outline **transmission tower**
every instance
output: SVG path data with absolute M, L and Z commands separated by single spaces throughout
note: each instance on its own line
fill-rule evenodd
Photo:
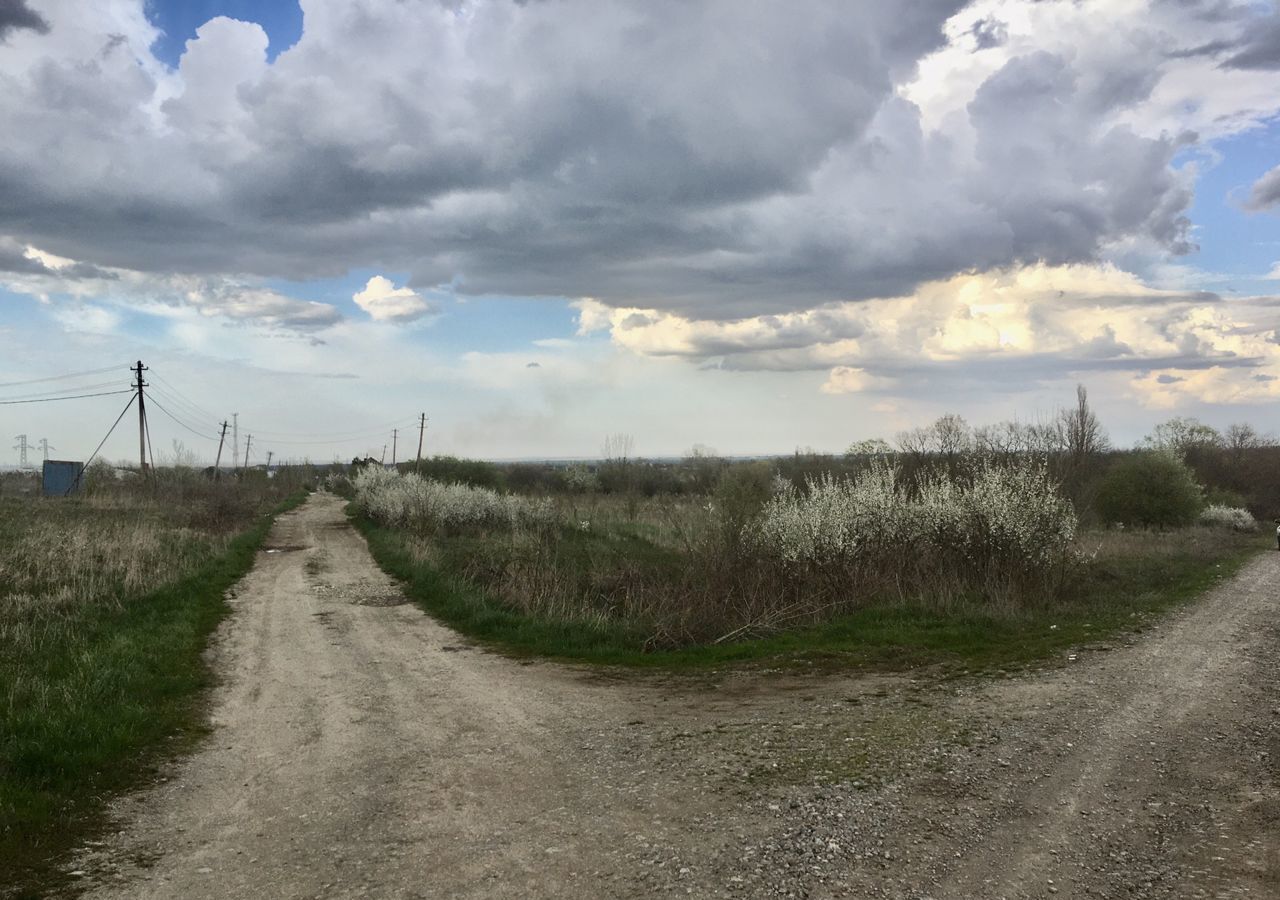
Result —
M 51 446 L 47 438 L 42 438 L 39 443 L 39 445 L 42 451 L 44 461 L 49 460 L 50 456 L 49 455 L 51 450 L 55 450 L 58 448 Z
M 28 437 L 25 433 L 14 438 L 19 442 L 12 448 L 19 451 L 20 455 L 20 467 L 24 469 L 28 468 L 28 449 L 34 449 L 34 446 L 28 443 Z

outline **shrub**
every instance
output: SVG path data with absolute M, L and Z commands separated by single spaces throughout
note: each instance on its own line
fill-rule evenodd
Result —
M 116 469 L 112 464 L 101 458 L 96 458 L 82 472 L 81 478 L 85 492 L 92 495 L 97 493 L 115 484 L 118 480 Z
M 1171 453 L 1158 451 L 1137 454 L 1119 461 L 1105 474 L 1099 486 L 1096 502 L 1098 513 L 1104 522 L 1150 527 L 1181 527 L 1194 522 L 1203 505 L 1202 493 L 1190 468 L 1179 458 Z
M 496 465 L 480 460 L 463 459 L 446 455 L 428 458 L 405 464 L 404 468 L 424 478 L 443 483 L 453 483 L 491 489 L 496 489 L 502 485 L 502 473 Z
M 347 500 L 354 499 L 354 489 L 351 482 L 351 478 L 345 473 L 338 471 L 328 473 L 323 481 L 324 489 Z
M 724 469 L 714 489 L 712 504 L 720 520 L 734 537 L 740 535 L 745 525 L 760 512 L 764 505 L 775 494 L 774 475 L 771 465 L 763 462 L 736 463 Z
M 1218 487 L 1206 487 L 1203 491 L 1203 500 L 1207 506 L 1218 506 L 1242 509 L 1246 507 L 1246 498 L 1236 491 Z
M 904 597 L 963 591 L 1006 595 L 1042 588 L 1057 566 L 1069 559 L 1077 522 L 1071 503 L 1061 496 L 1042 464 L 1024 463 L 1010 465 L 982 464 L 967 481 L 941 475 L 926 477 L 914 493 L 903 483 L 898 467 L 879 461 L 850 479 L 827 475 L 808 480 L 806 492 L 786 488 L 765 504 L 760 520 L 747 526 L 747 539 L 764 559 L 772 558 L 798 573 L 840 583 L 842 592 L 896 593 Z
M 513 529 L 523 526 L 546 526 L 555 520 L 554 508 L 548 500 L 535 500 L 462 484 L 450 484 L 381 468 L 365 467 L 353 479 L 357 509 L 382 524 L 430 530 L 457 531 L 480 528 Z
M 600 487 L 599 479 L 588 467 L 579 463 L 566 466 L 561 476 L 565 491 L 572 493 L 590 493 L 598 491 Z
M 1202 511 L 1199 517 L 1199 522 L 1204 525 L 1228 529 L 1243 532 L 1255 532 L 1259 525 L 1247 509 L 1231 507 L 1223 505 L 1211 504 Z

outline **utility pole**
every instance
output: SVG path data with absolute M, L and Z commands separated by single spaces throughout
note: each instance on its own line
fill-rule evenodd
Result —
M 266 466 L 268 473 L 270 470 L 271 462 L 273 455 L 273 451 L 268 451 L 267 458 Z
M 242 469 L 247 468 L 248 466 L 248 461 L 252 440 L 252 433 L 247 436 L 244 454 Z
M 220 459 L 228 427 L 228 423 L 224 420 L 221 424 L 221 430 L 218 449 L 214 469 L 214 476 L 215 480 L 220 479 Z
M 239 452 L 238 429 L 238 413 L 233 413 L 233 470 L 238 470 L 240 467 Z
M 14 449 L 19 450 L 20 456 L 20 467 L 24 469 L 28 468 L 28 459 L 27 454 L 31 446 L 28 442 L 28 437 L 25 433 L 14 438 L 19 442 L 14 445 Z
M 42 438 L 39 443 L 43 453 L 43 458 L 45 461 L 49 460 L 49 454 L 50 450 L 56 450 L 57 448 L 50 445 L 47 438 Z
M 397 454 L 398 429 L 393 429 L 392 454 L 392 465 L 394 469 L 396 464 Z
M 380 459 L 380 465 L 385 466 L 385 458 L 387 446 L 385 442 L 382 449 L 382 453 Z
M 426 417 L 425 412 L 420 415 L 420 431 L 416 462 L 420 462 L 422 453 L 423 439 L 427 417 Z
M 141 471 L 145 477 L 148 473 L 148 465 L 146 459 L 146 417 L 145 410 L 144 389 L 147 385 L 143 379 L 143 372 L 147 370 L 140 359 L 134 368 L 136 379 L 135 388 L 137 392 L 139 415 L 140 457 Z

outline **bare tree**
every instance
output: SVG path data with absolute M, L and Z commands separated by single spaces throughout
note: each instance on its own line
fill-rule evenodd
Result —
M 1187 417 L 1176 417 L 1156 426 L 1150 434 L 1143 438 L 1141 445 L 1152 449 L 1172 451 L 1184 457 L 1189 450 L 1201 450 L 1224 446 L 1224 437 L 1212 427 L 1193 418 Z
M 934 451 L 936 447 L 936 436 L 932 428 L 917 427 L 899 432 L 896 436 L 896 442 L 900 451 L 918 458 L 925 456 Z
M 625 465 L 633 456 L 635 447 L 635 440 L 633 435 L 619 432 L 605 436 L 601 456 L 607 461 Z
M 176 439 L 171 440 L 173 451 L 171 459 L 165 460 L 162 455 L 162 462 L 167 462 L 176 467 L 185 467 L 192 468 L 200 465 L 199 455 L 194 451 L 187 449 L 183 441 Z
M 1231 424 L 1223 434 L 1223 439 L 1227 448 L 1237 457 L 1241 456 L 1245 451 L 1267 446 L 1271 443 L 1271 439 L 1257 432 L 1251 425 L 1243 423 Z
M 1077 402 L 1074 408 L 1061 410 L 1057 419 L 1058 443 L 1067 456 L 1071 466 L 1079 466 L 1090 456 L 1106 449 L 1109 443 L 1106 435 L 1097 417 L 1089 406 L 1086 387 L 1077 384 Z
M 697 493 L 706 494 L 713 490 L 726 464 L 715 449 L 706 445 L 697 443 L 687 453 L 684 460 L 684 467 L 689 474 L 692 488 Z
M 1056 423 L 1050 422 L 1028 423 L 1024 428 L 1024 439 L 1027 452 L 1037 456 L 1056 456 L 1062 453 L 1065 448 L 1062 438 L 1062 434 Z
M 938 451 L 946 460 L 949 466 L 954 466 L 958 458 L 969 452 L 973 445 L 973 432 L 967 422 L 960 416 L 953 414 L 946 414 L 939 418 L 932 426 Z
M 892 455 L 894 451 L 891 445 L 886 441 L 880 438 L 867 438 L 852 443 L 845 451 L 846 457 L 886 457 Z
M 1025 452 L 1027 448 L 1026 426 L 1014 421 L 1005 421 L 990 425 L 981 426 L 974 429 L 973 438 L 975 452 L 981 456 L 992 458 L 1003 458 Z

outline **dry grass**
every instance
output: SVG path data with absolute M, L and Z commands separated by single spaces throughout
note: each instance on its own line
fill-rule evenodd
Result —
M 1261 545 L 1255 537 L 1216 527 L 1197 525 L 1169 531 L 1138 529 L 1097 529 L 1086 531 L 1079 535 L 1076 542 L 1081 558 L 1085 564 L 1102 566 L 1124 564 L 1139 560 L 1155 565 L 1176 560 L 1196 559 L 1205 562 L 1214 561 L 1239 550 L 1243 546 Z
M 196 473 L 166 472 L 148 482 L 113 482 L 74 498 L 48 499 L 8 490 L 0 499 L 0 865 L 16 884 L 46 877 L 49 854 L 71 839 L 109 790 L 129 783 L 152 750 L 193 725 L 193 703 L 208 680 L 201 654 L 207 637 L 225 610 L 222 593 L 248 566 L 269 519 L 262 516 L 296 485 L 289 480 L 212 484 Z
M 823 625 L 864 611 L 909 608 L 951 620 L 979 617 L 1015 624 L 1072 608 L 1096 618 L 1095 597 L 1110 603 L 1121 586 L 1139 599 L 1160 593 L 1242 551 L 1252 539 L 1220 529 L 1193 527 L 1174 532 L 1082 531 L 1053 561 L 1038 568 L 1036 577 L 1010 587 L 1006 580 L 982 578 L 961 559 L 902 549 L 880 569 L 864 560 L 782 563 L 735 539 L 715 498 L 646 498 L 588 494 L 555 498 L 562 527 L 550 530 L 399 530 L 411 564 L 454 576 L 518 615 L 543 621 L 565 623 L 594 632 L 613 630 L 639 635 L 650 650 L 735 643 Z

